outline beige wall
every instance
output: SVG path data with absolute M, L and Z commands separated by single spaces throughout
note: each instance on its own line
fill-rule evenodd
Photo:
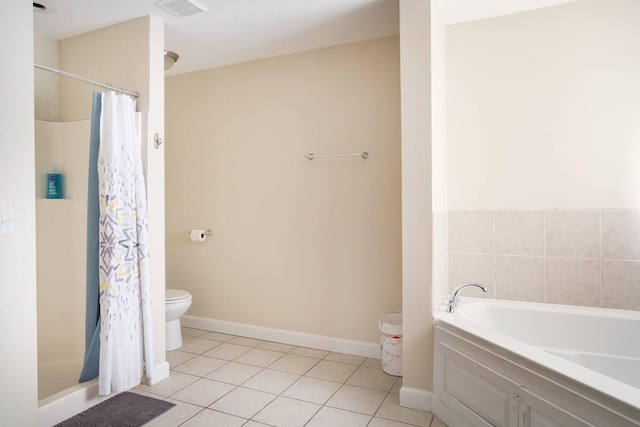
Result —
M 403 305 L 403 386 L 400 392 L 400 401 L 403 406 L 425 409 L 430 409 L 429 395 L 425 392 L 432 389 L 433 332 L 432 301 L 432 265 L 433 261 L 432 234 L 433 219 L 432 178 L 432 132 L 431 29 L 431 1 L 400 0 L 400 28 L 402 123 L 402 239 L 403 285 L 402 289 Z
M 167 78 L 167 175 L 167 287 L 186 289 L 194 295 L 190 315 L 368 342 L 378 341 L 377 318 L 381 313 L 400 311 L 401 294 L 399 54 L 397 36 L 262 60 Z M 369 160 L 354 158 L 304 159 L 305 154 L 355 153 L 369 151 Z M 191 243 L 187 232 L 194 228 L 211 228 L 214 234 L 203 243 Z
M 3 385 L 0 389 L 0 424 L 8 426 L 36 426 L 37 394 L 36 306 L 35 190 L 34 171 L 34 132 L 33 128 L 34 96 L 32 6 L 25 2 L 0 2 L 0 48 L 10 59 L 5 66 L 0 67 L 0 81 L 2 85 L 2 98 L 0 102 L 0 200 L 9 201 L 13 204 L 15 233 L 0 237 L 0 287 L 2 291 L 4 305 L 0 313 L 0 321 L 3 331 L 0 335 L 0 377 Z
M 130 90 L 140 92 L 141 96 L 137 101 L 139 111 L 147 111 L 149 107 L 149 57 L 151 17 L 146 16 L 87 33 L 65 39 L 59 41 L 59 65 L 61 70 L 82 76 L 90 79 L 108 83 Z M 104 90 L 69 78 L 60 78 L 60 121 L 90 120 L 91 112 L 92 92 Z
M 530 209 L 565 208 L 640 208 L 640 124 L 640 57 L 638 53 L 640 2 L 633 0 L 584 0 L 555 7 L 447 27 L 449 170 L 449 207 L 454 210 L 507 208 Z
M 432 278 L 432 301 L 434 313 L 448 294 L 448 224 L 447 149 L 446 108 L 446 29 L 442 13 L 437 1 L 431 1 L 431 106 L 432 150 L 432 213 L 433 217 L 432 254 L 433 265 Z
M 59 77 L 55 74 L 39 70 L 34 70 L 35 98 L 35 118 L 40 120 L 53 121 L 59 120 Z M 59 43 L 58 41 L 34 32 L 34 63 L 53 68 L 59 68 L 58 58 L 59 52 Z
M 640 57 L 638 53 L 640 3 L 634 0 L 583 1 L 510 16 L 448 27 L 448 77 L 449 191 L 450 287 L 466 281 L 481 281 L 490 287 L 489 296 L 508 299 L 640 310 L 640 247 L 637 243 L 640 226 L 640 95 Z

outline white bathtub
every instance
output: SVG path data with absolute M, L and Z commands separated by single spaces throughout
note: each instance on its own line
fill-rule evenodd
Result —
M 436 336 L 434 376 L 435 401 L 434 410 L 448 425 L 561 426 L 640 426 L 640 312 L 470 298 L 462 298 L 460 305 L 453 314 L 439 312 L 436 316 Z

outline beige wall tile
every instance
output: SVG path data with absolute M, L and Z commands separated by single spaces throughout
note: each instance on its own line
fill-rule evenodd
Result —
M 546 258 L 546 302 L 551 303 L 590 306 L 601 307 L 602 275 L 602 264 L 600 260 L 553 258 Z
M 449 250 L 453 252 L 488 253 L 493 253 L 494 249 L 493 236 L 494 238 L 494 216 L 493 211 L 455 211 L 449 213 Z
M 553 257 L 601 258 L 601 238 L 600 211 L 596 210 L 568 210 L 564 211 L 546 211 L 546 255 Z
M 495 297 L 501 299 L 540 302 L 544 302 L 544 257 L 496 256 L 495 265 Z
M 496 254 L 522 255 L 544 255 L 544 211 L 495 211 L 495 250 Z
M 603 260 L 603 307 L 612 308 L 634 310 L 640 310 L 640 262 L 634 261 Z
M 627 259 L 640 260 L 640 211 L 630 211 L 604 210 L 602 213 L 602 223 L 603 259 Z
M 449 257 L 449 292 L 461 284 L 469 282 L 477 282 L 482 284 L 488 288 L 489 292 L 485 293 L 476 288 L 470 288 L 464 291 L 464 295 L 478 297 L 494 297 L 494 255 L 470 254 L 460 254 L 452 253 Z

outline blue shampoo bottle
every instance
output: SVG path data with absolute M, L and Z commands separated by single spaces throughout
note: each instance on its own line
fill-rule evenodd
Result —
M 47 174 L 47 199 L 63 199 L 62 182 L 62 174 L 55 169 Z

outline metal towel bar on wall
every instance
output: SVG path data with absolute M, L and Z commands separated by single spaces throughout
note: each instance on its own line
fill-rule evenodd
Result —
M 309 160 L 314 160 L 315 158 L 334 157 L 361 157 L 361 158 L 366 160 L 369 156 L 368 152 L 361 152 L 363 153 L 345 154 L 315 154 L 311 153 L 306 155 L 305 157 Z

